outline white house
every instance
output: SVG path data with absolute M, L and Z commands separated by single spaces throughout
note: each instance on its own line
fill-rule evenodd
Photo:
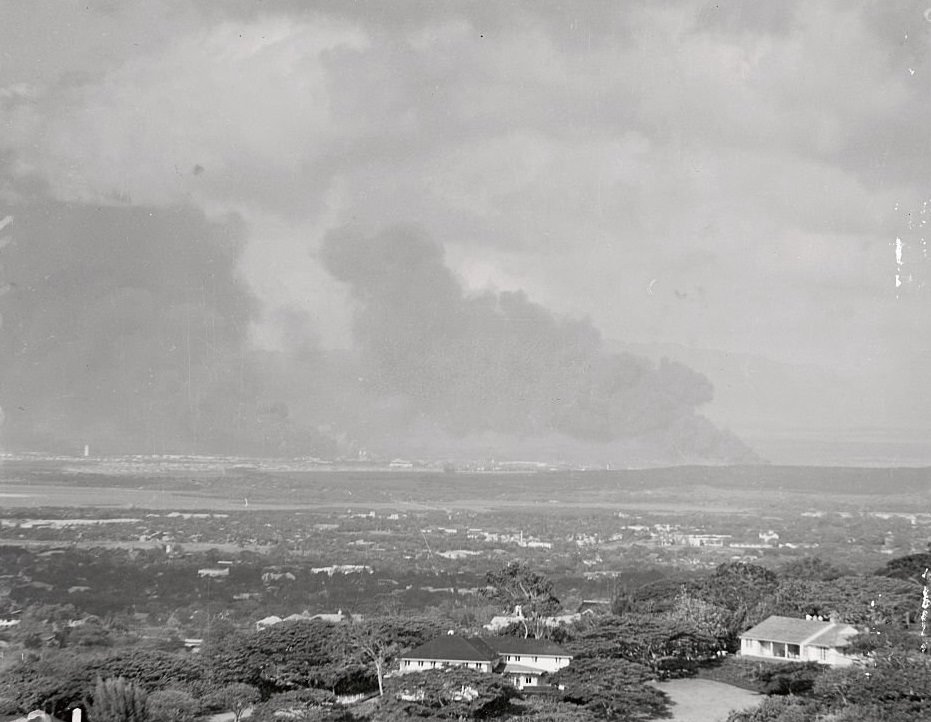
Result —
M 742 634 L 740 652 L 741 656 L 759 658 L 807 662 L 815 662 L 836 666 L 846 666 L 854 663 L 856 658 L 843 652 L 850 639 L 859 631 L 849 624 L 811 619 L 804 619 L 776 616 L 771 616 Z
M 453 666 L 463 666 L 483 672 L 503 674 L 519 689 L 538 686 L 542 674 L 555 672 L 569 664 L 573 656 L 559 646 L 547 640 L 525 639 L 516 637 L 468 638 L 455 635 L 448 635 L 433 640 L 404 654 L 400 661 L 400 673 L 414 672 Z
M 510 679 L 513 684 L 520 689 L 539 686 L 541 674 L 555 672 L 569 664 L 573 656 L 556 644 L 547 640 L 527 639 L 516 637 L 499 637 L 489 641 L 499 655 L 504 667 L 496 670 Z

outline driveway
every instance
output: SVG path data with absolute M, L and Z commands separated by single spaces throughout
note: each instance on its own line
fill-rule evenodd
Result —
M 654 686 L 668 694 L 673 703 L 671 708 L 673 722 L 724 722 L 730 710 L 751 708 L 762 702 L 763 696 L 747 690 L 711 680 L 689 678 L 656 683 Z

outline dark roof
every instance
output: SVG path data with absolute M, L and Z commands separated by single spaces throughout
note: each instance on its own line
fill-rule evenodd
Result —
M 500 654 L 504 654 L 564 656 L 571 656 L 567 651 L 558 645 L 548 640 L 525 638 L 506 636 L 502 636 L 488 640 L 492 647 Z
M 467 638 L 456 635 L 445 635 L 430 641 L 404 654 L 402 659 L 429 660 L 448 660 L 455 661 L 488 662 L 496 660 L 498 655 L 483 639 L 476 637 Z
M 770 617 L 743 633 L 740 637 L 750 639 L 780 642 L 792 644 L 800 644 L 804 643 L 827 647 L 842 646 L 848 637 L 856 633 L 856 629 L 850 625 L 832 622 L 775 616 Z

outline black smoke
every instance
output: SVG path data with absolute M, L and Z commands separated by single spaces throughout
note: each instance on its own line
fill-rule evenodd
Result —
M 73 452 L 87 442 L 95 453 L 332 453 L 333 446 L 313 428 L 298 428 L 291 419 L 286 403 L 265 393 L 265 374 L 249 344 L 248 331 L 260 307 L 235 270 L 245 237 L 245 226 L 233 217 L 214 223 L 192 208 L 139 208 L 66 204 L 47 199 L 8 209 L 15 217 L 15 241 L 3 251 L 4 271 L 13 288 L 0 302 L 5 323 L 0 338 L 0 400 L 7 415 L 2 434 L 5 448 Z
M 236 268 L 249 229 L 235 216 L 213 221 L 196 209 L 98 206 L 57 202 L 35 194 L 35 201 L 4 209 L 15 216 L 15 241 L 3 251 L 4 275 L 12 289 L 0 299 L 0 401 L 7 416 L 1 431 L 3 448 L 75 453 L 89 443 L 94 453 L 210 453 L 275 456 L 338 456 L 367 449 L 381 456 L 411 453 L 428 457 L 520 456 L 668 462 L 749 459 L 747 449 L 695 411 L 713 397 L 709 381 L 682 365 L 608 352 L 590 322 L 558 317 L 519 293 L 468 294 L 444 262 L 442 247 L 412 229 L 397 228 L 372 236 L 345 231 L 328 236 L 319 256 L 332 275 L 348 285 L 355 313 L 354 347 L 343 351 L 323 349 L 302 309 L 277 318 L 287 344 L 278 351 L 257 351 L 250 342 L 250 327 L 269 320 Z
M 355 305 L 354 336 L 360 372 L 367 392 L 382 401 L 396 429 L 416 426 L 421 434 L 431 425 L 456 438 L 492 433 L 518 439 L 561 437 L 591 445 L 638 440 L 669 460 L 696 459 L 747 459 L 753 456 L 735 437 L 716 429 L 695 410 L 713 399 L 713 388 L 707 378 L 680 364 L 664 360 L 658 365 L 637 356 L 607 352 L 599 333 L 588 321 L 560 318 L 518 292 L 468 294 L 444 262 L 442 247 L 413 228 L 394 228 L 370 237 L 347 229 L 328 236 L 321 250 L 321 258 L 332 275 L 348 284 Z

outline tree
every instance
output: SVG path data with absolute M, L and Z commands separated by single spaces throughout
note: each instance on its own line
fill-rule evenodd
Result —
M 679 624 L 692 629 L 704 637 L 719 641 L 721 650 L 725 648 L 728 640 L 729 632 L 730 613 L 726 608 L 693 596 L 684 587 L 676 597 L 673 609 L 669 613 L 669 617 Z
M 903 580 L 911 581 L 917 584 L 923 584 L 922 575 L 925 569 L 931 567 L 931 549 L 928 551 L 909 555 L 891 560 L 875 574 Z
M 817 716 L 817 705 L 808 700 L 791 697 L 772 697 L 764 699 L 758 707 L 737 711 L 732 711 L 727 718 L 727 722 L 809 722 Z
M 844 570 L 818 557 L 803 557 L 791 561 L 779 568 L 778 573 L 782 579 L 793 578 L 822 581 L 830 581 L 845 575 Z
M 350 647 L 361 659 L 373 666 L 377 679 L 380 696 L 384 695 L 384 675 L 389 664 L 403 650 L 422 644 L 442 631 L 437 623 L 409 618 L 390 617 L 350 623 L 343 627 Z
M 720 641 L 704 634 L 689 623 L 677 620 L 670 615 L 630 615 L 622 617 L 606 617 L 598 624 L 584 631 L 567 645 L 577 658 L 625 659 L 648 667 L 655 673 L 667 676 L 672 672 L 695 667 L 699 661 L 714 656 L 721 647 Z
M 333 625 L 320 621 L 297 621 L 289 623 L 282 623 L 261 631 L 239 637 L 225 649 L 215 654 L 212 663 L 211 678 L 214 684 L 223 685 L 235 682 L 243 682 L 257 687 L 264 696 L 299 688 L 318 687 L 338 692 L 372 688 L 376 681 L 367 675 L 367 669 L 351 658 L 342 625 Z
M 88 717 L 95 722 L 147 722 L 148 718 L 147 709 L 147 696 L 145 690 L 135 683 L 121 677 L 105 679 L 98 678 L 94 687 L 92 703 L 88 707 Z
M 136 648 L 117 649 L 107 655 L 89 655 L 82 659 L 83 664 L 94 675 L 104 677 L 122 677 L 135 682 L 147 689 L 159 689 L 172 688 L 198 692 L 205 686 L 205 672 L 202 661 L 196 656 Z
M 604 719 L 631 721 L 647 720 L 669 715 L 669 700 L 665 693 L 647 684 L 653 676 L 648 668 L 626 660 L 614 659 L 576 658 L 566 667 L 551 676 L 552 683 L 562 689 L 562 697 L 565 702 L 585 708 L 597 717 Z
M 849 654 L 873 657 L 882 657 L 897 656 L 906 657 L 910 654 L 916 654 L 920 651 L 922 639 L 918 634 L 904 630 L 894 625 L 876 625 L 866 631 L 862 631 L 850 639 L 845 651 Z
M 849 576 L 826 581 L 790 579 L 781 583 L 773 596 L 773 612 L 791 616 L 818 615 L 826 618 L 835 616 L 847 623 L 858 625 L 882 625 L 893 624 L 906 625 L 920 614 L 921 587 L 911 582 L 883 576 Z
M 199 710 L 199 704 L 191 695 L 184 691 L 172 689 L 167 689 L 154 692 L 148 696 L 147 707 L 151 722 L 191 722 Z
M 521 607 L 521 623 L 525 638 L 532 635 L 536 638 L 543 638 L 547 632 L 546 617 L 556 614 L 560 609 L 560 603 L 554 592 L 552 582 L 546 577 L 533 571 L 524 561 L 513 561 L 500 570 L 486 573 L 487 597 L 501 602 L 510 609 Z
M 67 645 L 67 640 L 71 630 L 68 623 L 79 616 L 73 605 L 47 604 L 36 603 L 29 606 L 23 612 L 20 625 L 16 628 L 13 634 L 14 641 L 18 642 L 27 648 L 36 649 L 43 647 L 62 647 Z
M 205 699 L 205 705 L 226 711 L 234 713 L 234 722 L 240 722 L 244 712 L 260 698 L 258 689 L 251 685 L 243 683 L 233 683 L 225 686 L 208 695 Z
M 267 700 L 256 705 L 249 719 L 255 722 L 279 722 L 283 719 L 318 722 L 328 718 L 338 709 L 338 701 L 336 696 L 329 691 L 317 689 L 302 689 L 273 695 Z
M 801 719 L 831 719 L 840 722 L 860 722 L 865 721 L 902 722 L 931 719 L 931 661 L 924 655 L 903 649 L 880 656 L 875 656 L 872 664 L 866 667 L 852 666 L 826 670 L 816 679 L 810 698 L 810 715 Z M 734 722 L 756 722 L 757 717 L 735 718 Z M 769 718 L 759 717 L 768 722 Z
M 73 647 L 107 647 L 112 645 L 112 639 L 110 631 L 98 617 L 89 617 L 81 624 L 70 629 L 67 640 L 68 646 Z
M 510 713 L 513 701 L 523 698 L 521 693 L 503 677 L 460 667 L 448 667 L 410 673 L 391 678 L 372 718 L 373 722 L 393 722 L 400 719 L 415 718 L 427 718 L 433 720 L 485 719 L 505 716 Z
M 544 696 L 529 696 L 523 706 L 527 710 L 526 719 L 530 722 L 591 722 L 593 715 L 583 707 Z
M 766 664 L 760 668 L 757 678 L 763 685 L 763 692 L 768 695 L 796 695 L 810 692 L 819 676 L 826 671 L 826 666 L 813 662 L 803 663 L 797 662 Z

